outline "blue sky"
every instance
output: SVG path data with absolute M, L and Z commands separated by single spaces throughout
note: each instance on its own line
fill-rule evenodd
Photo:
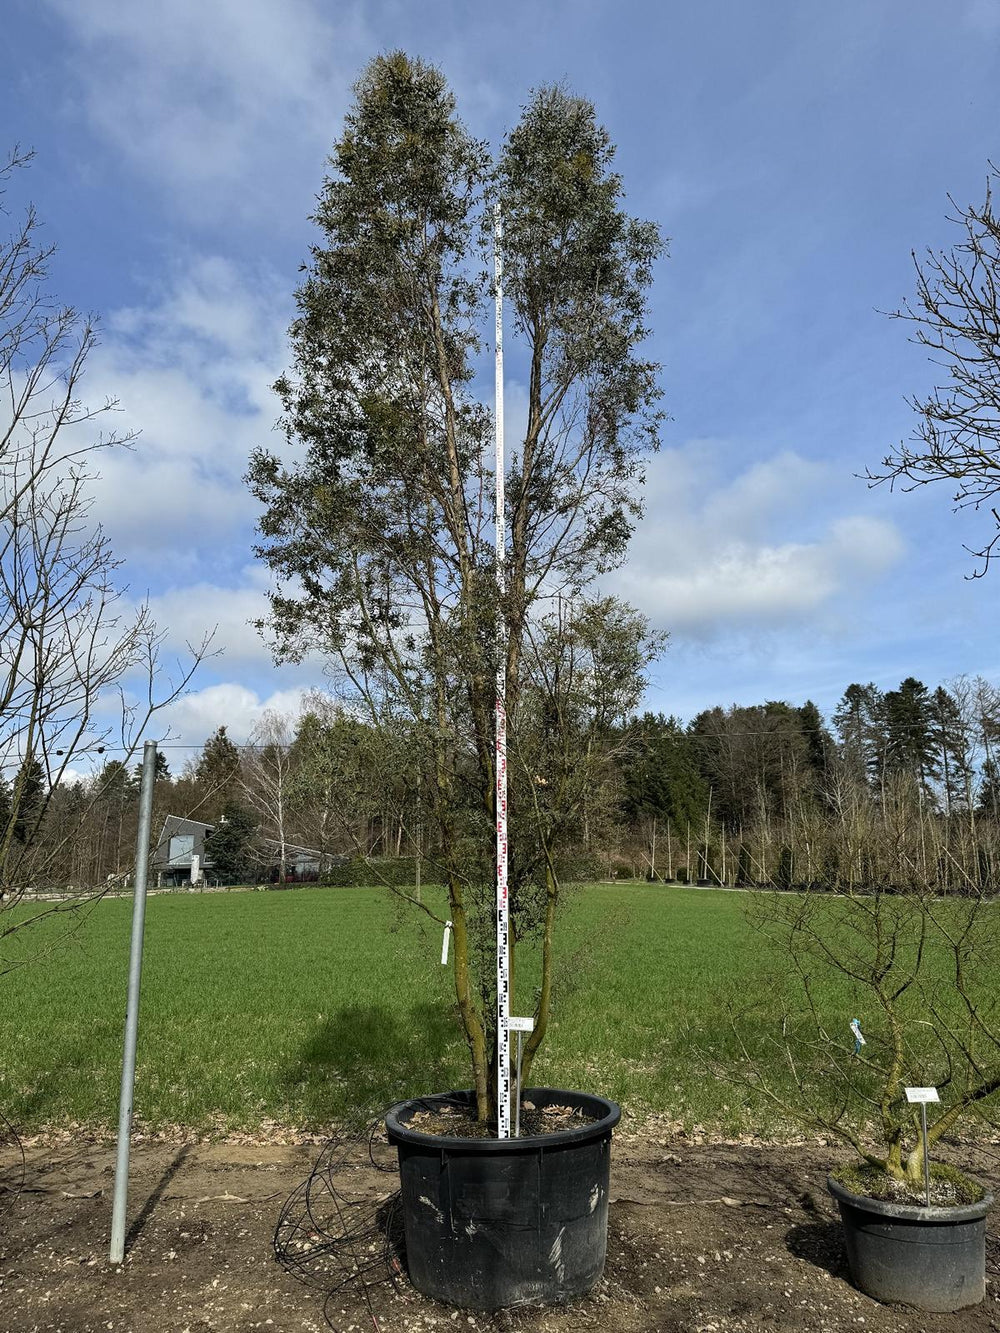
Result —
M 276 668 L 248 620 L 261 612 L 267 576 L 251 559 L 255 508 L 240 480 L 251 448 L 271 442 L 277 404 L 268 388 L 287 361 L 285 330 L 312 229 L 307 220 L 357 75 L 375 53 L 399 47 L 438 64 L 452 83 L 469 129 L 496 144 L 534 85 L 559 80 L 594 101 L 615 142 L 632 212 L 658 220 L 671 241 L 652 294 L 652 353 L 661 363 L 670 422 L 646 483 L 647 513 L 615 585 L 672 636 L 650 679 L 649 706 L 686 716 L 714 703 L 813 698 L 828 711 L 851 680 L 893 685 L 910 673 L 932 685 L 962 672 L 1000 679 L 994 624 L 998 575 L 973 583 L 963 543 L 980 544 L 986 519 L 952 513 L 945 487 L 910 496 L 869 489 L 856 476 L 912 431 L 906 398 L 931 386 L 934 371 L 901 324 L 882 316 L 914 291 L 911 251 L 952 245 L 948 193 L 961 205 L 982 202 L 989 158 L 1000 160 L 1000 5 L 994 0 L 868 0 L 669 3 L 343 4 L 305 0 L 162 0 L 156 10 L 120 0 L 7 0 L 3 142 L 34 146 L 38 157 L 11 202 L 33 200 L 60 250 L 52 271 L 59 298 L 102 315 L 103 343 L 90 364 L 90 395 L 119 397 L 126 424 L 143 430 L 136 452 L 106 461 L 96 504 L 137 592 L 146 591 L 175 646 L 217 623 L 221 655 L 205 666 L 171 719 L 177 735 L 195 744 L 223 721 L 241 739 L 265 706 L 293 709 L 302 689 L 322 681 L 322 663 Z M 508 411 L 515 417 L 520 385 L 508 383 Z

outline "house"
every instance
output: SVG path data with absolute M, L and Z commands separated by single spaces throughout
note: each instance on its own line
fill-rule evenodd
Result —
M 214 881 L 212 862 L 205 852 L 206 839 L 215 825 L 174 815 L 167 815 L 152 857 L 152 868 L 158 887 L 173 887 Z M 347 858 L 324 858 L 320 852 L 313 849 L 285 843 L 284 882 L 315 882 L 319 877 L 322 862 L 335 863 Z M 281 879 L 280 843 L 265 838 L 261 844 L 265 853 L 260 869 L 260 881 L 275 883 Z
M 205 840 L 214 825 L 168 814 L 152 857 L 151 869 L 156 876 L 157 887 L 168 887 L 201 882 L 206 878 L 206 871 L 211 870 L 211 862 L 205 860 Z

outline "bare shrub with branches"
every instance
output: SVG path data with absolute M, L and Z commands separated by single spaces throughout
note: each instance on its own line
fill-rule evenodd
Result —
M 927 1141 L 932 1148 L 968 1115 L 993 1116 L 993 1097 L 1000 1087 L 1000 998 L 995 985 L 1000 954 L 1000 906 L 975 879 L 964 879 L 960 891 L 942 895 L 936 883 L 922 877 L 913 840 L 895 841 L 884 826 L 880 840 L 866 842 L 884 877 L 866 884 L 843 883 L 839 892 L 782 892 L 760 889 L 751 896 L 750 918 L 775 949 L 782 963 L 763 1023 L 760 1009 L 732 1010 L 729 1039 L 704 1054 L 715 1074 L 734 1082 L 786 1119 L 805 1123 L 852 1147 L 864 1162 L 922 1194 L 924 1160 L 919 1108 L 906 1102 L 906 1086 L 935 1086 L 941 1095 L 940 1111 L 931 1120 Z M 781 995 L 780 1018 L 775 1022 L 774 994 Z M 858 1019 L 863 1041 L 852 1032 L 851 1020 Z

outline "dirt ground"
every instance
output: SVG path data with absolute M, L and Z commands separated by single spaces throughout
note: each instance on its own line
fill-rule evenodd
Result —
M 403 1283 L 398 1293 L 387 1282 L 371 1291 L 372 1308 L 380 1331 L 498 1329 L 553 1333 L 582 1329 L 708 1333 L 765 1330 L 895 1333 L 977 1333 L 1000 1329 L 1000 1239 L 988 1241 L 988 1295 L 981 1307 L 951 1315 L 927 1315 L 880 1306 L 849 1286 L 835 1209 L 824 1184 L 833 1151 L 817 1146 L 789 1147 L 699 1142 L 655 1127 L 616 1134 L 612 1173 L 608 1260 L 605 1278 L 588 1300 L 564 1309 L 473 1316 L 428 1302 Z M 67 1136 L 28 1145 L 26 1187 L 12 1205 L 0 1197 L 0 1333 L 287 1333 L 359 1333 L 375 1326 L 361 1294 L 337 1295 L 324 1317 L 324 1297 L 284 1272 L 272 1257 L 271 1238 L 282 1200 L 305 1178 L 319 1150 L 315 1144 L 140 1141 L 134 1147 L 126 1262 L 114 1268 L 107 1259 L 114 1149 L 108 1141 Z M 999 1161 L 970 1151 L 956 1157 L 996 1188 Z M 355 1177 L 375 1201 L 393 1187 L 391 1178 L 370 1170 Z

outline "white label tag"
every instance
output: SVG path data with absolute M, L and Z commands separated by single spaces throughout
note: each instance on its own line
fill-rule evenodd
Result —
M 934 1087 L 905 1087 L 905 1092 L 908 1103 L 936 1103 L 940 1101 L 937 1089 Z
M 529 1032 L 533 1031 L 534 1025 L 534 1019 L 530 1018 L 509 1016 L 508 1019 L 508 1030 L 515 1032 Z
M 453 924 L 450 920 L 445 923 L 442 946 L 441 961 L 441 965 L 446 965 L 448 960 L 450 937 L 453 928 Z

